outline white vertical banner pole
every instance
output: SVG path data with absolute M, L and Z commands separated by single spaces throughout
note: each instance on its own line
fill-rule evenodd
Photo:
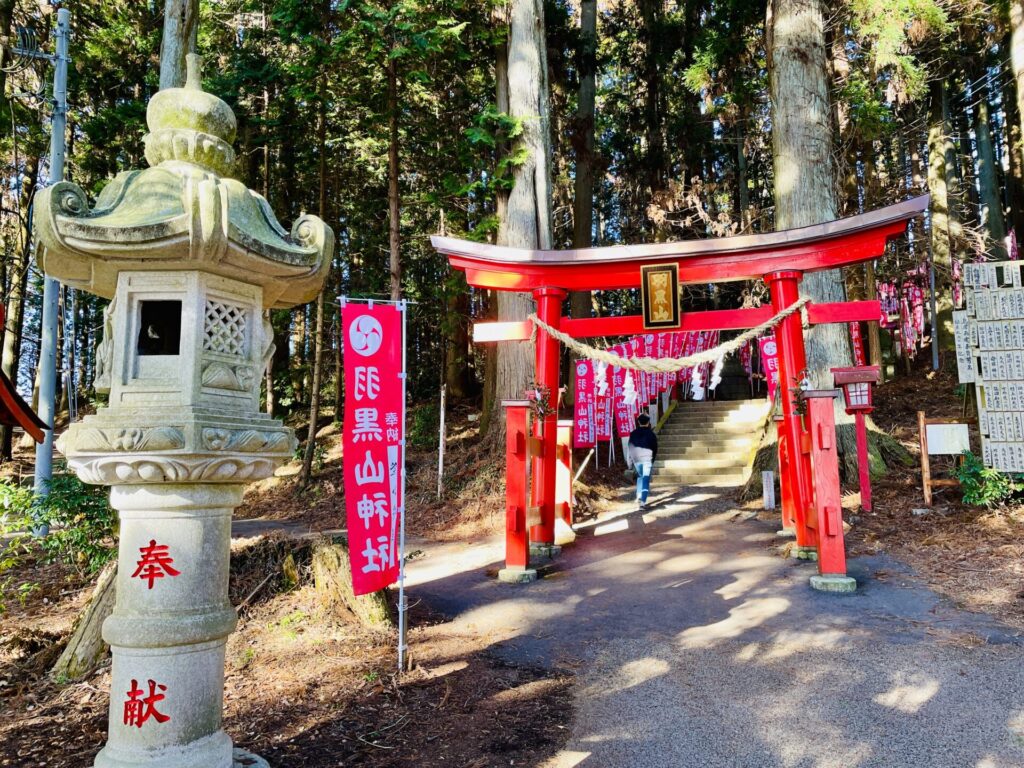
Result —
M 402 428 L 401 453 L 401 493 L 400 516 L 399 553 L 398 647 L 398 667 L 400 672 L 405 671 L 407 650 L 407 607 L 404 586 L 406 548 L 405 544 L 406 532 L 406 441 L 407 395 L 407 303 L 403 300 L 397 303 L 396 308 L 402 315 L 402 369 L 399 375 L 402 385 L 402 409 L 401 420 Z
M 442 384 L 440 398 L 439 430 L 438 461 L 437 500 L 441 501 L 443 490 L 443 479 L 446 436 L 446 384 Z

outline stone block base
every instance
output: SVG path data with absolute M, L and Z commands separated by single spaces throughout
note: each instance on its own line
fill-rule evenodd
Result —
M 800 546 L 794 546 L 790 551 L 790 557 L 796 559 L 814 562 L 818 561 L 817 547 Z
M 835 593 L 843 593 L 847 594 L 855 592 L 856 588 L 856 581 L 852 577 L 841 575 L 823 575 L 819 574 L 811 577 L 810 582 L 811 587 L 819 591 Z
M 795 529 L 789 528 L 784 528 L 776 532 L 776 536 L 780 538 L 795 538 L 796 534 Z
M 562 551 L 562 547 L 556 544 L 550 544 L 530 543 L 529 550 L 531 557 L 540 557 L 553 558 L 559 555 Z
M 521 584 L 528 583 L 538 580 L 538 574 L 535 569 L 523 568 L 504 568 L 499 570 L 497 576 L 498 580 L 504 583 L 515 584 Z

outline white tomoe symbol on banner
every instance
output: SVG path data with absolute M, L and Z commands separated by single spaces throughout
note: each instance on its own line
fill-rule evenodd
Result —
M 577 363 L 576 371 L 578 376 L 584 376 L 587 374 L 588 364 L 582 361 Z
M 379 394 L 380 390 L 380 380 L 378 367 L 372 366 L 359 366 L 354 368 L 355 374 L 355 400 L 361 400 L 366 399 L 375 400 Z
M 384 464 L 382 461 L 374 462 L 370 453 L 370 451 L 366 451 L 365 460 L 362 465 L 357 464 L 355 467 L 355 476 L 356 484 L 361 486 L 370 483 L 381 483 L 384 479 Z
M 354 418 L 355 422 L 352 433 L 354 442 L 382 441 L 382 429 L 379 423 L 378 409 L 374 408 L 357 408 L 354 412 Z
M 383 339 L 382 327 L 377 319 L 369 315 L 361 315 L 354 320 L 349 330 L 348 338 L 351 349 L 361 356 L 370 356 L 374 354 L 380 349 Z

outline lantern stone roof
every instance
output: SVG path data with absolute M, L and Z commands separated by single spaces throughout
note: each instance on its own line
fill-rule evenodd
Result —
M 44 440 L 44 431 L 49 428 L 34 412 L 19 394 L 13 383 L 6 374 L 0 371 L 0 424 L 8 426 L 19 426 L 39 444 Z M 0 337 L 4 326 L 4 310 L 0 306 Z
M 186 86 L 162 90 L 153 96 L 147 108 L 146 158 L 151 168 L 119 173 L 101 192 L 91 210 L 84 190 L 70 182 L 60 182 L 36 194 L 34 222 L 44 271 L 61 282 L 109 298 L 114 295 L 119 271 L 201 270 L 264 287 L 264 306 L 282 308 L 309 301 L 320 291 L 333 254 L 333 232 L 318 216 L 302 215 L 288 231 L 282 227 L 264 198 L 231 176 L 236 159 L 231 145 L 236 133 L 235 115 L 224 101 L 202 90 L 199 57 L 189 56 Z

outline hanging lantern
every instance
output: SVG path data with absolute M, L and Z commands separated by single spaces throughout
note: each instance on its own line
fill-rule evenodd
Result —
M 873 411 L 873 398 L 872 385 L 880 381 L 880 366 L 855 366 L 842 368 L 832 368 L 835 385 L 841 387 L 843 391 L 847 413 L 852 415 L 858 412 L 867 413 Z

